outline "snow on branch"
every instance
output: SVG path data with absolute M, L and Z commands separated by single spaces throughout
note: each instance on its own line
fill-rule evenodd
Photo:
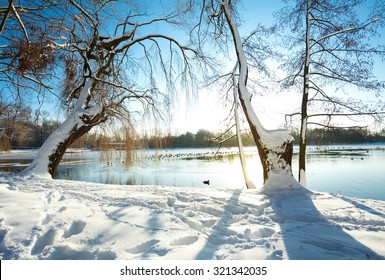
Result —
M 248 68 L 245 54 L 243 48 L 243 44 L 236 24 L 231 16 L 231 13 L 228 5 L 228 1 L 222 2 L 222 7 L 225 15 L 227 19 L 231 30 L 233 34 L 234 42 L 236 46 L 236 50 L 239 64 L 239 76 L 238 81 L 239 91 L 242 97 L 247 108 L 247 113 L 255 126 L 261 138 L 264 138 L 266 145 L 270 144 L 274 145 L 278 144 L 273 140 L 277 140 L 277 136 L 280 135 L 285 138 L 291 138 L 288 130 L 284 129 L 270 130 L 266 130 L 262 125 L 259 119 L 251 105 L 251 95 L 247 88 Z M 283 141 L 281 139 L 277 141 Z
M 362 26 L 358 27 L 351 27 L 344 29 L 338 30 L 334 32 L 328 34 L 316 40 L 312 40 L 314 41 L 310 46 L 311 49 L 314 45 L 319 44 L 323 41 L 331 37 L 339 35 L 344 33 L 355 32 L 359 31 L 364 29 L 371 24 L 379 20 L 379 18 L 375 18 L 373 19 Z

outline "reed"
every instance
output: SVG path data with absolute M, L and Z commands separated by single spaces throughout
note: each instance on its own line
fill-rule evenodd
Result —
M 1 135 L 0 136 L 0 151 L 8 151 L 12 149 L 11 144 L 7 135 L 3 134 Z

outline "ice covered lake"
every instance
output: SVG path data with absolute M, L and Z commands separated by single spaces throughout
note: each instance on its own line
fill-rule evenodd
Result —
M 204 149 L 174 149 L 138 150 L 133 153 L 135 160 L 133 164 L 127 164 L 126 155 L 124 151 L 115 150 L 101 153 L 97 151 L 72 151 L 66 154 L 64 162 L 60 165 L 55 178 L 110 184 L 129 185 L 157 185 L 183 187 L 216 188 L 244 188 L 243 174 L 236 148 L 222 148 L 217 155 L 217 149 L 211 148 Z M 310 146 L 308 150 L 307 167 L 307 183 L 309 188 L 316 191 L 335 193 L 339 192 L 343 195 L 364 198 L 385 200 L 385 143 L 376 145 L 334 146 Z M 256 186 L 262 186 L 262 172 L 256 148 L 245 148 L 248 173 Z M 14 151 L 10 154 L 0 154 L 0 167 L 15 165 L 20 162 L 20 168 L 27 165 L 36 152 Z M 293 159 L 293 167 L 294 175 L 297 176 L 298 156 L 296 147 Z M 209 185 L 202 182 L 209 181 Z
M 222 148 L 217 155 L 217 150 L 212 148 L 203 149 L 177 149 L 139 150 L 134 153 L 135 163 L 129 165 L 125 161 L 125 151 L 111 151 L 107 153 L 94 152 L 72 153 L 67 156 L 68 161 L 60 165 L 56 178 L 122 185 L 158 185 L 182 187 L 221 188 L 244 188 L 244 183 L 242 170 L 236 148 Z M 377 145 L 373 146 L 343 146 L 309 147 L 307 163 L 307 182 L 310 189 L 323 192 L 338 193 L 349 196 L 364 198 L 385 200 L 385 145 Z M 246 148 L 246 157 L 248 173 L 256 186 L 262 186 L 262 173 L 258 155 L 255 148 Z M 293 170 L 296 177 L 298 172 L 297 165 L 298 156 L 296 152 L 293 157 Z

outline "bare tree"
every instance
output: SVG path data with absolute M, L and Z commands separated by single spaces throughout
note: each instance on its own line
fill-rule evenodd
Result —
M 233 46 L 235 51 L 238 64 L 237 71 L 238 78 L 235 85 L 237 92 L 237 97 L 239 100 L 258 150 L 263 170 L 264 183 L 267 188 L 273 188 L 286 189 L 297 188 L 301 185 L 297 183 L 292 174 L 291 164 L 293 149 L 292 143 L 293 138 L 288 131 L 284 129 L 276 130 L 266 130 L 262 125 L 251 103 L 252 96 L 249 90 L 248 84 L 249 78 L 249 67 L 245 48 L 247 49 L 249 53 L 254 51 L 253 55 L 254 61 L 251 62 L 255 65 L 263 65 L 263 58 L 258 59 L 258 50 L 251 43 L 249 48 L 244 47 L 247 44 L 242 39 L 239 33 L 237 23 L 235 22 L 236 12 L 232 2 L 228 0 L 217 1 L 214 0 L 210 1 L 204 1 L 201 15 L 208 13 L 208 25 L 213 26 L 213 30 L 199 26 L 197 29 L 204 30 L 203 35 L 197 37 L 202 40 L 204 35 L 211 34 L 214 38 L 222 43 L 230 42 Z M 258 37 L 257 31 L 253 36 Z M 232 73 L 233 77 L 236 74 Z
M 9 141 L 12 146 L 24 146 L 31 142 L 33 130 L 30 122 L 31 118 L 31 108 L 27 106 L 20 100 L 4 102 L 0 96 L 0 128 L 2 128 L 2 133 Z
M 329 127 L 333 126 L 332 120 L 336 118 L 353 119 L 364 116 L 371 116 L 374 121 L 380 121 L 384 111 L 384 105 L 378 102 L 372 104 L 353 99 L 347 91 L 355 87 L 366 92 L 372 91 L 378 94 L 384 89 L 384 83 L 377 80 L 373 72 L 373 58 L 384 55 L 384 49 L 369 43 L 369 37 L 376 35 L 376 27 L 382 19 L 377 16 L 366 19 L 360 18 L 356 11 L 365 7 L 361 6 L 365 1 L 357 0 L 353 1 L 305 0 L 297 0 L 293 8 L 284 8 L 279 14 L 279 26 L 285 26 L 292 25 L 288 36 L 284 37 L 286 47 L 289 47 L 289 60 L 285 63 L 284 67 L 289 74 L 284 82 L 286 86 L 297 85 L 302 89 L 301 111 L 286 115 L 289 117 L 300 116 L 299 173 L 299 180 L 301 184 L 306 185 L 306 134 L 308 126 L 313 124 Z M 340 92 L 347 92 L 347 98 L 338 95 L 338 87 Z M 299 50 L 295 51 L 299 45 Z
M 92 0 L 80 2 L 72 0 L 55 2 L 51 8 L 61 21 L 55 22 L 54 31 L 39 44 L 48 51 L 36 51 L 44 56 L 55 71 L 60 66 L 66 77 L 62 81 L 61 100 L 68 110 L 67 118 L 42 145 L 36 158 L 24 172 L 53 176 L 67 148 L 77 139 L 91 130 L 92 128 L 115 118 L 128 122 L 132 121 L 134 111 L 138 110 L 138 104 L 161 117 L 159 105 L 163 104 L 167 106 L 170 104 L 170 94 L 178 88 L 178 84 L 183 84 L 194 80 L 192 61 L 197 58 L 203 59 L 196 50 L 184 45 L 168 34 L 151 33 L 151 25 L 171 26 L 176 23 L 179 15 L 189 9 L 188 5 L 183 9 L 172 11 L 163 16 L 152 18 L 127 2 L 123 1 L 96 1 Z M 19 75 L 32 71 L 39 72 L 47 67 L 43 63 L 37 70 L 30 66 L 32 57 L 27 56 L 32 52 L 28 49 L 21 52 L 22 58 L 17 58 Z M 30 23 L 36 26 L 37 35 L 41 35 L 43 27 L 51 22 L 44 17 L 37 21 L 33 17 Z M 24 58 L 27 66 L 25 70 L 20 66 Z M 52 80 L 47 82 L 41 80 L 40 85 L 45 84 L 51 86 Z M 51 57 L 55 52 L 58 59 Z M 4 35 L 8 25 L 4 25 Z M 31 37 L 27 32 L 25 36 Z

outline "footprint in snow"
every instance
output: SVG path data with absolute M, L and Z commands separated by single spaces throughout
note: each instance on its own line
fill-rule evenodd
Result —
M 51 228 L 43 235 L 38 238 L 35 243 L 31 251 L 32 256 L 33 255 L 37 255 L 41 253 L 44 249 L 45 247 L 53 244 L 56 236 L 56 230 L 52 228 Z
M 190 245 L 194 243 L 198 240 L 198 237 L 196 236 L 187 236 L 175 240 L 169 245 L 174 246 L 179 246 L 186 245 L 184 246 Z
M 67 207 L 64 206 L 62 207 L 57 211 L 60 213 L 65 211 L 66 209 L 67 211 Z
M 266 227 L 261 227 L 253 231 L 250 229 L 249 228 L 244 231 L 244 237 L 251 239 L 257 239 L 266 238 L 270 237 L 276 233 L 276 232 L 274 229 Z
M 174 203 L 175 205 L 176 199 L 172 197 L 171 197 L 167 197 L 167 204 L 169 207 L 173 207 Z
M 131 248 L 124 250 L 128 253 L 135 254 L 143 254 L 143 256 L 148 256 L 151 254 L 155 254 L 159 256 L 164 256 L 168 253 L 170 249 L 169 248 L 165 248 L 161 246 L 158 246 L 159 240 L 150 240 L 148 241 Z
M 269 260 L 282 260 L 283 258 L 283 251 L 281 250 L 276 250 L 272 252 L 267 258 Z
M 74 235 L 80 234 L 84 229 L 86 225 L 87 224 L 83 221 L 79 220 L 75 221 L 73 221 L 70 228 L 65 232 L 63 236 L 64 238 L 68 238 Z
M 52 204 L 54 202 L 60 201 L 59 200 L 57 191 L 51 191 L 47 193 L 45 197 L 47 205 L 48 204 Z
M 42 219 L 42 224 L 45 225 L 52 221 L 54 217 L 54 214 L 47 214 L 43 220 Z
M 124 250 L 128 253 L 133 254 L 139 254 L 148 251 L 153 248 L 153 246 L 160 242 L 159 240 L 150 240 L 148 241 L 131 248 Z

